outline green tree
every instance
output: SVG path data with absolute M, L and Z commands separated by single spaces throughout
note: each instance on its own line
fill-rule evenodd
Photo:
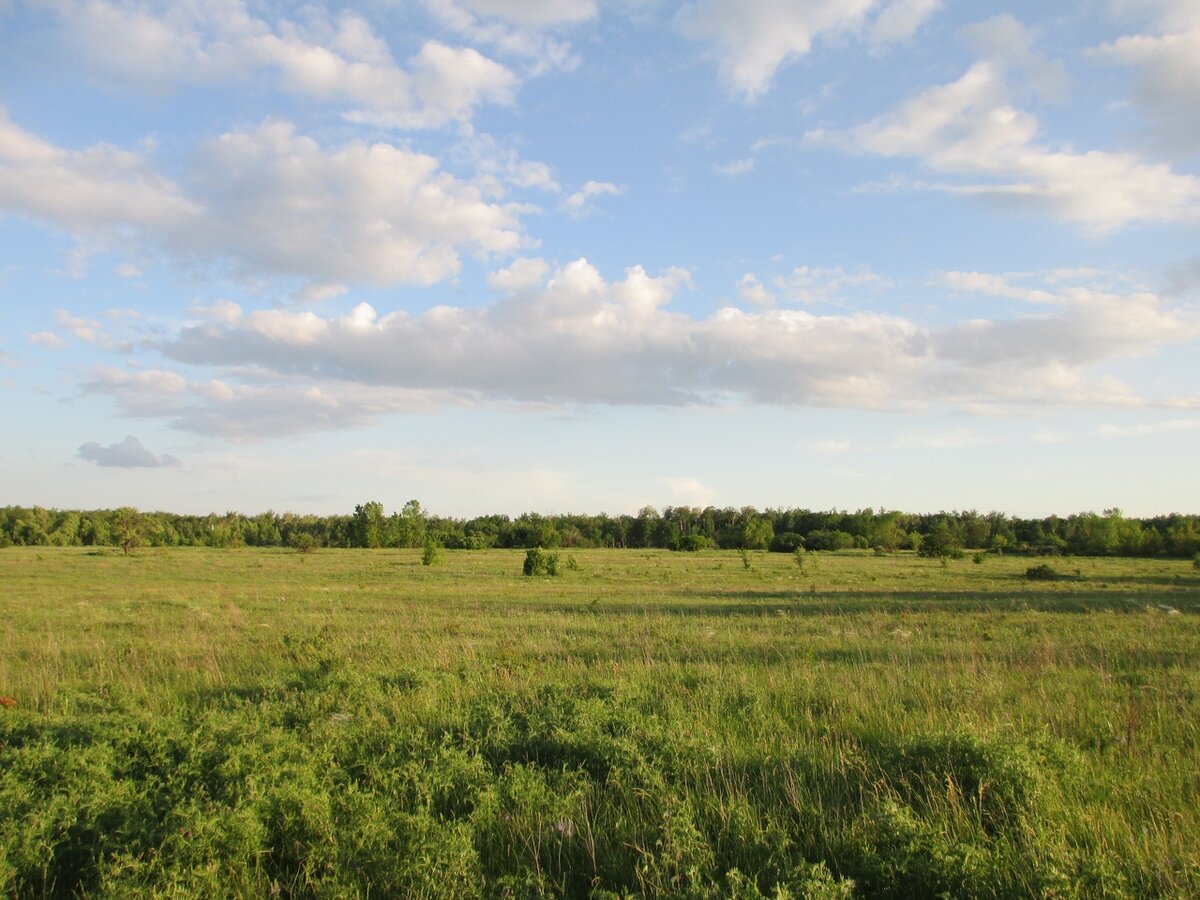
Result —
M 110 531 L 119 547 L 120 545 L 126 555 L 141 544 L 143 536 L 143 523 L 141 515 L 134 507 L 121 507 L 114 511 L 112 515 Z
M 353 514 L 351 533 L 354 546 L 364 548 L 378 548 L 383 546 L 385 531 L 384 510 L 382 504 L 376 501 L 372 501 L 365 504 L 357 505 Z

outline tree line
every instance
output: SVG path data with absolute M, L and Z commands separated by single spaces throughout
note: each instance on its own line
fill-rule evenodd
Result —
M 525 548 L 659 548 L 684 551 L 714 548 L 787 552 L 853 549 L 910 550 L 929 556 L 953 556 L 965 549 L 1010 553 L 1191 557 L 1200 552 L 1200 516 L 1175 514 L 1139 519 L 1124 516 L 1119 509 L 1026 519 L 995 512 L 958 511 L 918 514 L 868 509 L 858 511 L 695 507 L 644 508 L 636 515 L 487 515 L 467 519 L 431 515 L 412 499 L 390 515 L 378 500 L 360 504 L 350 514 L 322 516 L 285 513 L 183 515 L 166 512 L 140 512 L 131 508 L 83 511 L 14 506 L 0 508 L 0 546 L 132 546 L 283 547 L 377 548 L 434 545 L 451 549 Z

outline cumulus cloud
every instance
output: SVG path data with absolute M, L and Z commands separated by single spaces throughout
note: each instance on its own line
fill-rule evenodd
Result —
M 1113 294 L 1070 288 L 1035 314 L 999 319 L 972 319 L 935 327 L 873 312 L 821 316 L 799 309 L 721 310 L 701 319 L 671 308 L 671 301 L 690 280 L 685 270 L 669 270 L 655 277 L 634 266 L 620 280 L 608 281 L 584 259 L 550 272 L 543 260 L 522 260 L 492 278 L 502 297 L 483 306 L 436 306 L 420 314 L 378 311 L 365 302 L 338 316 L 284 309 L 246 310 L 228 302 L 196 312 L 197 319 L 157 346 L 172 361 L 221 373 L 211 381 L 195 381 L 168 370 L 99 370 L 87 390 L 112 394 L 127 414 L 161 417 L 186 430 L 244 440 L 365 424 L 380 415 L 448 403 L 512 402 L 535 405 L 686 405 L 737 402 L 902 410 L 942 403 L 977 410 L 1012 404 L 1143 404 L 1148 402 L 1102 369 L 1106 364 L 1200 339 L 1200 316 L 1146 293 Z
M 180 465 L 180 461 L 174 457 L 166 454 L 159 456 L 154 454 L 143 445 L 139 439 L 129 434 L 123 441 L 107 446 L 103 446 L 96 442 L 89 442 L 79 446 L 78 457 L 103 467 L 142 468 L 171 467 Z
M 282 121 L 269 121 L 252 130 L 226 133 L 199 146 L 180 184 L 156 174 L 145 155 L 100 146 L 77 152 L 57 149 L 0 117 L 0 207 L 38 218 L 73 234 L 165 252 L 182 263 L 219 264 L 238 274 L 263 274 L 302 279 L 318 292 L 341 283 L 432 284 L 458 272 L 460 248 L 480 256 L 511 253 L 523 245 L 518 205 L 488 202 L 479 187 L 442 171 L 436 158 L 384 142 L 355 141 L 327 148 Z
M 1004 206 L 1048 213 L 1060 219 L 1075 222 L 1096 233 L 1109 232 L 1136 222 L 1169 222 L 1200 219 L 1200 177 L 1175 173 L 1166 165 L 1146 163 L 1134 154 L 1057 149 L 1037 143 L 1037 118 L 1009 105 L 1001 68 L 990 61 L 976 63 L 958 81 L 928 89 L 880 117 L 843 133 L 809 132 L 809 141 L 831 143 L 855 152 L 916 159 L 932 171 L 965 177 L 963 181 L 931 185 L 908 185 L 984 198 Z
M 722 79 L 749 101 L 767 93 L 778 70 L 809 53 L 815 41 L 821 37 L 861 31 L 876 13 L 870 37 L 878 44 L 910 37 L 925 19 L 940 7 L 940 0 L 896 0 L 882 4 L 877 0 L 757 0 L 751 3 L 740 0 L 697 0 L 683 6 L 675 20 L 684 35 L 710 44 Z
M 1193 157 L 1200 147 L 1200 8 L 1188 0 L 1179 3 L 1163 2 L 1137 5 L 1139 13 L 1153 13 L 1147 32 L 1128 35 L 1095 48 L 1093 54 L 1096 58 L 1132 68 L 1137 72 L 1134 97 L 1138 108 L 1148 117 L 1162 146 L 1181 157 Z
M 173 4 L 157 10 L 125 0 L 53 0 L 52 4 L 71 48 L 94 66 L 157 91 L 174 84 L 202 84 L 246 79 L 259 73 L 272 73 L 280 90 L 346 106 L 351 119 L 398 128 L 437 128 L 450 122 L 467 120 L 484 103 L 510 104 L 518 80 L 512 72 L 471 48 L 455 48 L 430 40 L 402 67 L 394 61 L 387 44 L 360 15 L 346 11 L 334 20 L 310 6 L 303 21 L 259 19 L 242 0 Z
M 47 350 L 57 350 L 67 346 L 67 342 L 57 335 L 51 332 L 41 331 L 29 335 L 28 339 L 30 343 Z

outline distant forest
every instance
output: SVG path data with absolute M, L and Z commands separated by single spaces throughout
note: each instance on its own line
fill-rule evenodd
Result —
M 131 509 L 81 511 L 12 506 L 0 508 L 0 547 L 19 546 L 160 546 L 342 548 L 420 547 L 430 544 L 450 549 L 524 548 L 659 548 L 686 551 L 720 548 L 784 552 L 871 549 L 887 552 L 910 550 L 926 556 L 957 556 L 967 549 L 1005 553 L 1191 557 L 1200 552 L 1200 516 L 1175 514 L 1143 519 L 1125 517 L 1119 509 L 1034 519 L 971 511 L 919 514 L 867 509 L 851 512 L 834 510 L 670 507 L 660 511 L 648 506 L 637 515 L 492 515 L 461 519 L 430 515 L 414 499 L 389 516 L 380 502 L 359 504 L 351 514 L 322 516 L 285 513 L 184 515 Z

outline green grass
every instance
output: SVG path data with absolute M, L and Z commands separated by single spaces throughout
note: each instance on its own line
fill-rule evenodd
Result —
M 524 551 L 444 552 L 437 566 L 422 566 L 421 551 L 142 550 L 136 553 L 11 548 L 0 553 L 0 693 L 16 703 L 0 709 L 0 887 L 12 896 L 822 897 L 861 896 L 1190 896 L 1200 891 L 1200 573 L 1189 561 L 1054 559 L 1058 581 L 1027 580 L 1028 558 L 938 561 L 898 556 L 808 554 L 801 570 L 790 555 L 751 554 L 749 570 L 735 552 L 562 551 L 559 578 L 523 578 Z

